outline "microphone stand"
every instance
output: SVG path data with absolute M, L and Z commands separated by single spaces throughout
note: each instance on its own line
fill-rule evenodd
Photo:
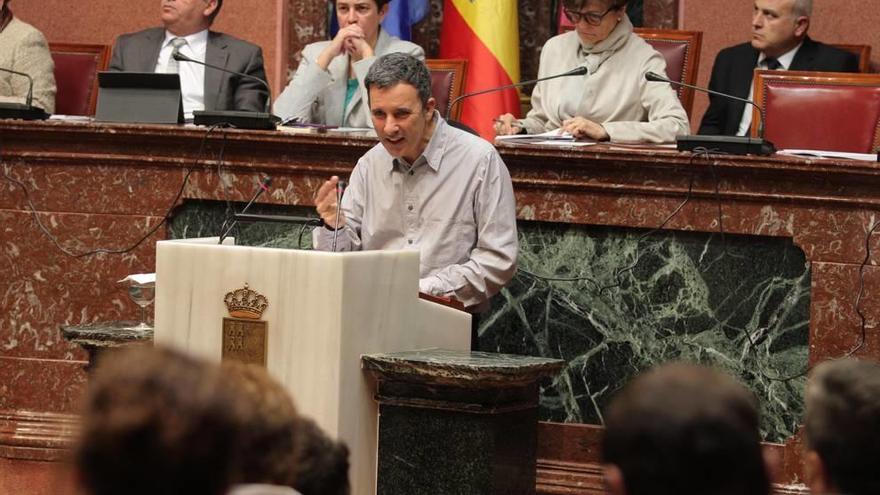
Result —
M 0 67 L 0 71 L 5 72 L 24 77 L 28 79 L 28 93 L 24 104 L 18 103 L 0 103 L 0 119 L 44 120 L 50 116 L 42 109 L 32 105 L 34 81 L 32 77 L 28 74 L 10 69 Z
M 493 92 L 522 87 L 553 79 L 564 77 L 584 75 L 588 74 L 588 69 L 584 66 L 580 66 L 565 73 L 539 78 L 487 89 L 461 95 L 451 101 L 446 112 L 445 119 L 449 121 L 449 116 L 456 104 L 467 98 Z
M 274 130 L 281 119 L 271 113 L 271 91 L 266 81 L 253 75 L 234 71 L 212 64 L 193 59 L 181 53 L 176 47 L 170 56 L 177 61 L 194 63 L 223 72 L 254 80 L 262 84 L 267 89 L 267 100 L 264 112 L 240 111 L 193 111 L 193 124 L 209 126 L 220 124 L 227 124 L 240 129 Z
M 693 151 L 698 148 L 704 148 L 737 155 L 755 154 L 760 155 L 769 155 L 775 153 L 776 149 L 773 143 L 764 139 L 764 112 L 754 101 L 705 88 L 672 80 L 652 72 L 647 72 L 644 77 L 649 82 L 663 82 L 692 89 L 713 95 L 750 104 L 756 109 L 759 118 L 758 127 L 758 139 L 750 136 L 695 135 L 680 136 L 676 139 L 678 151 Z
M 219 238 L 218 244 L 222 245 L 224 240 L 228 236 L 232 229 L 237 223 L 239 219 L 239 215 L 244 214 L 260 196 L 264 191 L 268 191 L 271 181 L 271 177 L 266 177 L 260 184 L 257 190 L 251 199 L 242 210 L 241 214 L 233 214 L 233 220 L 225 230 L 223 230 Z M 225 226 L 225 221 L 224 224 L 221 229 Z

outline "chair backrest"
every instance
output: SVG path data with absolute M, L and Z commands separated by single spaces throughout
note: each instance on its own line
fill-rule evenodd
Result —
M 50 43 L 50 49 L 55 66 L 54 72 L 57 88 L 55 113 L 66 115 L 94 115 L 97 97 L 97 73 L 107 69 L 111 50 L 105 45 L 57 43 Z
M 702 39 L 702 32 L 692 31 L 640 28 L 635 28 L 634 32 L 640 36 L 663 56 L 666 62 L 666 76 L 673 81 L 694 85 L 697 81 Z M 694 98 L 694 90 L 680 85 L 676 90 L 683 107 L 690 117 Z
M 831 44 L 831 46 L 838 48 L 842 50 L 856 54 L 859 58 L 859 72 L 864 73 L 870 72 L 870 64 L 871 46 L 869 45 L 853 44 Z
M 697 80 L 702 39 L 702 32 L 694 31 L 641 28 L 635 28 L 634 32 L 641 37 L 664 56 L 667 65 L 666 74 L 668 78 L 674 81 L 695 85 Z M 684 109 L 690 116 L 693 105 L 694 90 L 680 86 L 675 88 Z M 568 19 L 563 12 L 562 3 L 560 1 L 558 13 L 558 32 L 563 33 L 574 29 L 574 25 Z
M 437 108 L 443 117 L 446 117 L 450 102 L 462 94 L 467 70 L 467 60 L 459 59 L 429 59 L 425 61 L 431 75 L 432 85 L 432 94 L 437 103 Z M 461 113 L 461 105 L 457 105 L 448 118 L 458 121 Z
M 880 74 L 780 71 L 756 70 L 754 80 L 754 92 L 756 104 L 764 111 L 764 137 L 772 142 L 780 149 L 808 149 L 868 153 L 876 151 L 880 145 Z M 753 123 L 759 118 L 757 108 L 753 112 Z M 757 136 L 758 126 L 752 125 L 752 135 Z

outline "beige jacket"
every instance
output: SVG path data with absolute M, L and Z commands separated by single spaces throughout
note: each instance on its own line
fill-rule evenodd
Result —
M 56 85 L 54 75 L 54 65 L 47 42 L 42 33 L 32 26 L 14 18 L 0 34 L 0 68 L 5 68 L 28 74 L 34 79 L 32 104 L 43 109 L 50 114 L 54 112 L 55 104 Z M 25 103 L 29 85 L 27 78 L 6 72 L 0 71 L 0 102 L 8 102 Z
M 629 30 L 621 34 L 626 40 L 612 52 L 602 57 L 594 57 L 598 61 L 598 66 L 590 60 L 581 48 L 581 42 L 575 31 L 556 36 L 547 41 L 541 53 L 538 77 L 544 77 L 568 71 L 582 65 L 590 67 L 590 74 L 556 79 L 536 85 L 531 98 L 532 109 L 521 122 L 529 133 L 538 133 L 556 129 L 568 118 L 580 116 L 602 124 L 613 142 L 644 142 L 661 143 L 674 141 L 676 136 L 689 133 L 688 117 L 670 84 L 645 81 L 644 74 L 650 71 L 666 75 L 666 63 L 662 55 L 633 33 L 629 20 L 625 16 L 616 29 Z

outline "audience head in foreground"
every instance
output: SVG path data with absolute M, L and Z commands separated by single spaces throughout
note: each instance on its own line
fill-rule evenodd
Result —
M 822 363 L 813 372 L 807 385 L 805 432 L 807 446 L 806 465 L 807 483 L 813 494 L 833 494 L 864 495 L 880 493 L 880 474 L 877 467 L 880 456 L 880 363 L 853 359 L 841 359 Z
M 219 367 L 168 349 L 144 347 L 124 350 L 108 355 L 99 363 L 90 383 L 84 411 L 81 439 L 75 453 L 76 468 L 86 492 L 92 495 L 110 495 L 124 493 L 131 495 L 154 495 L 159 493 L 171 495 L 222 495 L 234 480 L 239 424 L 236 401 L 231 387 L 224 386 Z
M 293 401 L 287 391 L 261 367 L 237 362 L 225 362 L 221 367 L 224 383 L 237 398 L 240 431 L 236 455 L 238 460 L 236 481 L 237 485 L 229 495 L 260 494 L 294 494 L 293 486 L 295 481 L 300 438 L 299 421 Z
M 296 465 L 297 469 L 296 480 L 293 486 L 303 495 L 349 495 L 351 491 L 348 477 L 349 461 L 349 450 L 344 443 L 335 441 L 325 434 L 315 422 L 310 419 L 301 416 L 298 427 L 298 437 L 299 452 Z
M 767 495 L 770 491 L 770 484 L 761 449 L 759 431 L 759 415 L 755 397 L 733 378 L 714 370 L 689 364 L 672 364 L 659 367 L 636 378 L 613 400 L 605 417 L 606 429 L 603 445 L 606 483 L 612 495 Z

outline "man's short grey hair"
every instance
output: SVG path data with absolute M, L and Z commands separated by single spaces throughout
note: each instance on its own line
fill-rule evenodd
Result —
M 792 7 L 792 14 L 796 17 L 811 17 L 812 11 L 812 0 L 794 0 Z
M 831 484 L 842 493 L 857 495 L 880 493 L 880 479 L 876 474 L 876 462 L 880 455 L 880 363 L 848 358 L 825 362 L 816 367 L 812 373 L 806 391 L 805 437 L 808 447 L 819 455 Z
M 428 100 L 432 97 L 430 72 L 422 61 L 410 55 L 402 53 L 390 53 L 381 57 L 372 65 L 365 79 L 364 84 L 368 93 L 372 86 L 382 89 L 387 89 L 395 86 L 400 83 L 408 84 L 416 88 L 423 107 L 427 105 Z

